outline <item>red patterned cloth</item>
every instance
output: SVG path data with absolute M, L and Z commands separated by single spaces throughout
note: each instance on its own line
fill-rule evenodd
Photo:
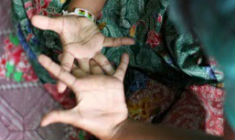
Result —
M 157 47 L 160 43 L 161 42 L 161 38 L 159 34 L 160 33 L 158 33 L 153 30 L 151 31 L 150 32 L 149 30 L 147 39 L 146 43 L 150 45 L 151 48 L 153 48 Z
M 46 83 L 45 85 L 44 83 L 44 87 L 48 92 L 49 93 L 50 93 L 52 97 L 64 107 L 64 108 L 69 109 L 75 106 L 76 104 L 75 98 L 70 96 L 74 93 L 71 93 L 71 91 L 67 89 L 64 93 L 59 93 L 57 89 L 57 85 L 55 84 Z
M 32 15 L 36 15 L 41 14 L 46 16 L 48 15 L 48 11 L 46 10 L 48 7 L 51 1 L 52 0 L 44 0 L 44 4 L 42 4 L 41 0 L 35 0 L 33 1 L 29 1 L 24 4 L 26 11 L 27 15 L 30 19 L 34 16 Z
M 209 85 L 193 85 L 188 88 L 182 95 L 181 99 L 177 101 L 177 102 L 173 107 L 171 110 L 164 119 L 163 123 L 166 124 L 171 125 L 182 128 L 193 129 L 200 129 L 205 131 L 210 134 L 222 136 L 224 133 L 224 118 L 223 114 L 224 92 L 221 88 L 217 88 L 213 86 Z
M 30 82 L 34 82 L 38 81 L 38 79 L 23 49 L 21 45 L 14 45 L 9 38 L 6 38 L 4 41 L 4 53 L 1 57 L 0 55 L 0 76 L 5 78 L 7 70 L 6 67 L 7 62 L 9 62 L 13 67 L 14 65 L 14 71 L 21 72 L 23 73 L 22 78 L 25 81 Z M 19 39 L 15 36 L 13 36 L 15 40 L 17 40 Z M 10 36 L 12 36 L 11 34 Z
M 203 85 L 201 86 L 191 86 L 190 88 L 193 93 L 194 94 L 200 99 L 206 111 L 206 118 L 205 123 L 206 121 L 205 128 L 206 132 L 210 134 L 217 135 L 223 135 L 224 132 L 223 131 L 224 118 L 223 113 L 223 106 L 225 94 L 224 90 L 220 89 L 222 88 L 217 88 L 213 86 L 207 85 Z

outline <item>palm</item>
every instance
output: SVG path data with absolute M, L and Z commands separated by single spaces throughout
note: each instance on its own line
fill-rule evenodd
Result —
M 114 128 L 117 123 L 119 123 L 127 118 L 127 110 L 125 104 L 124 96 L 123 91 L 123 87 L 122 82 L 114 78 L 103 76 L 98 76 L 96 77 L 92 76 L 91 79 L 96 82 L 95 86 L 93 87 L 80 92 L 78 100 L 79 100 L 79 104 L 73 109 L 74 114 L 76 114 L 76 118 L 80 118 L 79 122 L 77 125 L 75 121 L 72 125 L 79 127 L 83 127 L 82 128 L 91 132 L 95 132 L 94 131 L 103 137 L 111 133 L 112 132 L 107 132 L 107 130 L 112 130 L 113 126 Z M 99 130 L 99 132 L 96 131 Z
M 99 53 L 101 51 L 102 47 L 102 42 L 104 38 L 101 34 L 101 33 L 94 35 L 91 40 L 90 40 L 87 42 L 83 43 L 77 42 L 69 43 L 64 46 L 64 49 L 65 53 L 69 53 L 70 54 L 74 57 L 78 59 L 81 57 L 84 58 L 89 58 L 89 59 L 95 56 L 95 54 Z M 80 53 L 75 53 L 78 52 Z
M 61 29 L 58 30 L 65 52 L 66 51 L 72 55 L 76 58 L 84 58 L 86 57 L 91 58 L 98 52 L 102 49 L 104 40 L 104 37 L 99 31 L 95 24 L 88 19 L 84 18 L 80 18 L 73 16 L 69 16 L 67 17 L 63 17 L 62 20 L 62 24 L 60 25 Z

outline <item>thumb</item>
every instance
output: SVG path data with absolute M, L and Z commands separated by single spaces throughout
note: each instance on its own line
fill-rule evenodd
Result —
M 52 18 L 44 16 L 38 15 L 36 15 L 32 17 L 31 21 L 34 26 L 40 29 L 45 30 L 50 30 L 54 31 L 58 33 L 61 33 L 63 28 L 63 19 L 62 17 Z
M 73 125 L 75 124 L 73 123 L 77 121 L 75 115 L 76 114 L 71 111 L 73 110 L 67 110 L 65 111 L 60 110 L 56 111 L 53 111 L 44 116 L 41 122 L 41 126 L 44 127 L 50 124 L 59 123 L 61 123 Z
M 126 37 L 115 38 L 109 37 L 105 37 L 103 44 L 103 46 L 108 47 L 115 47 L 125 45 L 133 45 L 135 43 L 134 39 Z

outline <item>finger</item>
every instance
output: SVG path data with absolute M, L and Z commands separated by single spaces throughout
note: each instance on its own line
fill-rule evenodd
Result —
M 107 73 L 109 75 L 111 75 L 115 72 L 111 64 L 108 60 L 104 55 L 100 53 L 101 54 L 96 55 L 95 57 L 94 55 L 94 60 L 99 64 L 106 74 Z
M 59 62 L 61 63 L 62 59 L 62 54 L 59 54 L 58 57 Z M 77 69 L 79 67 L 75 64 L 73 64 L 72 69 Z
M 49 125 L 49 124 L 58 123 L 62 123 L 74 125 L 74 122 L 78 121 L 77 120 L 77 118 L 75 118 L 74 113 L 70 110 L 66 111 L 53 111 L 44 116 L 41 122 L 41 126 L 43 127 Z
M 77 79 L 72 75 L 68 72 L 66 71 L 57 64 L 53 62 L 50 58 L 44 55 L 40 55 L 38 59 L 41 65 L 51 73 L 57 78 L 63 82 L 68 86 L 74 90 L 74 91 L 81 86 L 82 87 L 82 82 L 78 79 Z M 76 85 L 80 85 L 80 86 L 76 86 Z
M 128 54 L 123 54 L 121 60 L 120 64 L 117 69 L 114 75 L 114 77 L 118 78 L 119 80 L 123 81 L 123 80 L 125 76 L 126 71 L 128 66 L 129 61 L 129 57 Z
M 58 57 L 59 62 L 61 62 L 62 58 L 62 54 L 59 54 Z
M 83 71 L 79 68 L 74 68 L 73 70 L 72 68 L 72 73 L 76 78 L 80 78 L 84 77 L 88 75 L 89 74 Z
M 92 58 L 90 61 L 90 69 L 92 74 L 103 74 L 103 70 L 101 68 L 96 62 L 96 60 L 95 62 Z
M 67 71 L 69 71 L 67 72 L 71 71 L 74 61 L 74 57 L 69 53 L 65 52 L 62 56 L 61 60 L 61 64 L 62 68 L 63 68 Z
M 133 39 L 125 37 L 117 38 L 106 37 L 104 40 L 103 45 L 103 46 L 108 47 L 112 47 L 126 45 L 133 45 L 135 42 Z
M 34 26 L 40 29 L 45 30 L 51 30 L 56 32 L 60 34 L 61 32 L 62 34 L 63 24 L 63 19 L 62 17 L 58 18 L 52 18 L 44 16 L 38 15 L 34 15 L 36 16 L 33 16 L 31 21 Z
M 74 58 L 71 54 L 67 53 L 64 53 L 62 56 L 61 65 L 63 69 L 69 72 L 71 71 L 73 65 L 74 59 Z M 57 86 L 58 90 L 59 93 L 63 93 L 66 89 L 66 86 L 63 82 L 59 81 Z
M 83 59 L 78 59 L 77 61 L 79 65 L 79 68 L 83 71 L 87 73 L 90 73 L 90 69 L 89 60 L 88 58 L 81 58 Z

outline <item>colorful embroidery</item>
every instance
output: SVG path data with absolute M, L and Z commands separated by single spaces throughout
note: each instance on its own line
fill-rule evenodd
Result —
M 153 31 L 149 31 L 148 34 L 147 40 L 146 43 L 150 45 L 151 48 L 155 48 L 156 47 L 160 44 L 161 40 L 161 38 L 159 34 L 152 30 Z

